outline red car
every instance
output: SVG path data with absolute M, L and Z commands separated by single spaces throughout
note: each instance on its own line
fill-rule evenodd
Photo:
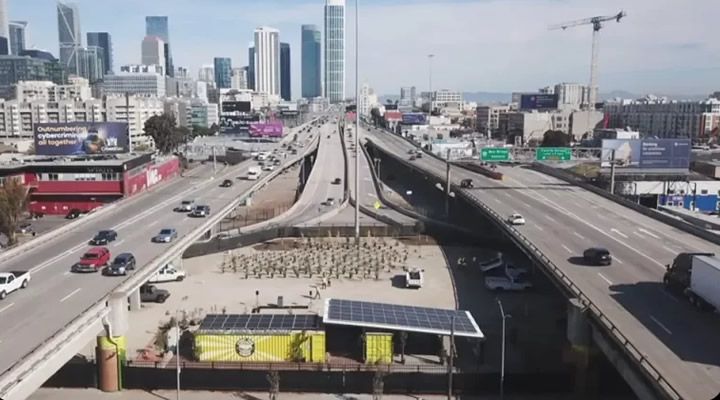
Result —
M 78 263 L 74 264 L 71 269 L 72 272 L 95 272 L 101 269 L 110 263 L 111 255 L 109 249 L 105 247 L 93 247 L 84 254 L 83 255 Z

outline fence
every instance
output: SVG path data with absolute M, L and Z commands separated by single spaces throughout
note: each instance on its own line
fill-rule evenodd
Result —
M 218 225 L 218 231 L 223 232 L 248 226 L 269 220 L 284 213 L 291 208 L 292 203 L 287 203 L 274 207 L 270 209 L 261 209 L 253 210 L 252 205 L 236 214 L 221 221 Z

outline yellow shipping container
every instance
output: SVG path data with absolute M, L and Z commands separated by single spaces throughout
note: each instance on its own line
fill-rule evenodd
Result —
M 320 331 L 314 332 L 294 332 L 274 334 L 248 334 L 221 334 L 199 333 L 195 335 L 195 352 L 199 361 L 262 362 L 278 362 L 303 360 L 307 362 L 325 362 L 325 333 Z
M 388 364 L 392 363 L 393 355 L 393 337 L 392 333 L 377 333 L 369 332 L 365 334 L 365 360 L 366 364 Z

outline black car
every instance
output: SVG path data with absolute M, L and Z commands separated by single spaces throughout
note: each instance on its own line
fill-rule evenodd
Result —
M 337 185 L 341 183 L 341 179 L 340 178 L 336 178 L 332 181 L 332 185 L 333 184 Z
M 461 188 L 473 188 L 473 183 L 472 179 L 463 179 L 461 182 Z
M 166 290 L 157 288 L 156 286 L 147 284 L 140 287 L 141 302 L 147 302 L 164 303 L 166 299 L 170 296 L 170 292 Z
M 587 263 L 593 265 L 611 265 L 612 261 L 612 258 L 608 250 L 604 248 L 595 247 L 586 249 L 583 253 L 583 260 Z
M 104 275 L 117 276 L 122 276 L 127 275 L 128 271 L 134 270 L 136 266 L 136 259 L 132 253 L 121 253 L 114 259 L 110 266 L 106 267 L 103 271 Z
M 105 245 L 117 239 L 117 232 L 113 230 L 101 230 L 91 239 L 90 244 L 93 245 Z
M 231 180 L 227 179 L 225 179 L 221 184 L 220 186 L 223 187 L 230 187 L 234 184 L 233 183 Z
M 74 219 L 78 218 L 82 214 L 81 210 L 74 208 L 73 207 L 68 213 L 65 218 L 68 219 Z

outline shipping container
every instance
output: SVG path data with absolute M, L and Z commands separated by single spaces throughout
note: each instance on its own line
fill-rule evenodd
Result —
M 387 333 L 369 332 L 365 334 L 364 348 L 365 362 L 367 364 L 388 364 L 392 363 L 393 357 L 393 337 L 392 333 Z
M 255 334 L 195 333 L 195 348 L 196 356 L 199 361 L 252 362 L 281 362 L 294 361 L 320 363 L 325 362 L 326 358 L 325 345 L 325 332 L 319 331 L 312 331 L 308 332 L 298 332 Z

